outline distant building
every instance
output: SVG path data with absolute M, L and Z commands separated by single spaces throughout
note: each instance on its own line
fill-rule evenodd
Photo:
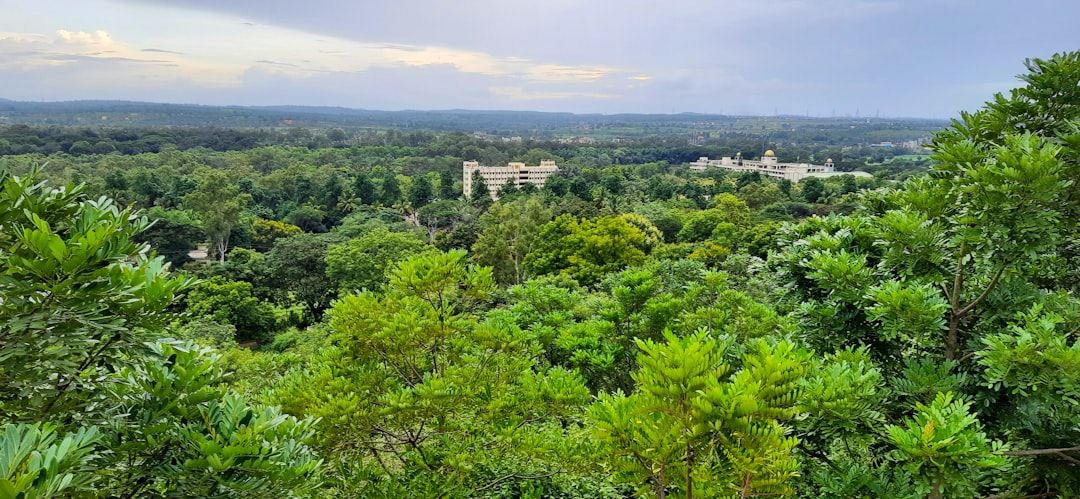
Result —
M 808 177 L 826 177 L 842 175 L 853 175 L 857 177 L 873 177 L 868 173 L 859 171 L 849 172 L 837 172 L 831 158 L 827 160 L 824 165 L 816 165 L 805 163 L 780 163 L 772 150 L 767 150 L 759 160 L 748 160 L 742 158 L 741 153 L 737 153 L 735 157 L 724 157 L 718 160 L 711 160 L 705 156 L 694 162 L 690 163 L 690 169 L 700 171 L 705 170 L 710 167 L 716 167 L 738 172 L 755 172 L 775 178 L 785 179 L 793 182 L 797 182 Z
M 928 146 L 932 139 L 928 137 L 921 137 L 914 140 L 905 141 L 901 142 L 900 147 L 908 149 L 912 151 L 929 150 Z
M 525 184 L 532 184 L 539 188 L 543 187 L 548 177 L 559 170 L 554 160 L 541 160 L 539 166 L 529 166 L 519 162 L 512 162 L 505 166 L 482 166 L 476 161 L 463 161 L 463 191 L 466 198 L 471 197 L 474 181 L 483 181 L 494 200 L 498 199 L 498 192 L 507 181 L 512 179 L 518 189 Z

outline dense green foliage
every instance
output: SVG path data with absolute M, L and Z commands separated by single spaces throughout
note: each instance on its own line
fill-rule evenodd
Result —
M 762 145 L 737 131 L 701 146 L 657 138 L 603 145 L 490 141 L 456 133 L 382 131 L 268 134 L 291 146 L 163 148 L 151 154 L 99 153 L 89 141 L 64 154 L 8 156 L 0 197 L 0 497 L 652 497 L 1007 498 L 1080 496 L 1080 197 L 1080 52 L 1029 61 L 1023 87 L 995 98 L 935 136 L 929 174 L 866 180 L 848 176 L 793 183 L 717 170 L 690 172 L 685 161 Z M 460 161 L 536 161 L 552 158 L 562 169 L 542 188 L 504 190 L 494 203 L 485 193 L 461 200 Z M 790 149 L 845 158 L 823 138 Z
M 0 411 L 5 423 L 0 432 L 0 492 L 5 497 L 101 496 L 120 497 L 152 496 L 261 497 L 276 491 L 300 493 L 310 488 L 320 461 L 304 443 L 312 436 L 313 419 L 300 420 L 280 413 L 277 408 L 252 405 L 222 385 L 223 374 L 215 353 L 194 344 L 163 338 L 167 307 L 193 283 L 189 278 L 169 275 L 161 259 L 148 257 L 148 247 L 131 239 L 150 223 L 129 209 L 120 210 L 108 200 L 90 201 L 81 197 L 81 188 L 72 186 L 55 189 L 37 182 L 31 177 L 4 177 L 0 196 L 0 291 L 0 371 L 3 377 Z

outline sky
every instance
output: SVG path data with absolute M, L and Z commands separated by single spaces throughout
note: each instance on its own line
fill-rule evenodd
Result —
M 0 0 L 0 98 L 37 101 L 112 99 L 215 105 L 310 105 L 389 110 L 414 109 L 497 109 L 608 113 L 711 113 L 728 114 L 947 118 L 978 107 L 996 92 L 1015 87 L 1025 59 L 1080 49 L 1080 2 L 1069 0 L 484 0 Z

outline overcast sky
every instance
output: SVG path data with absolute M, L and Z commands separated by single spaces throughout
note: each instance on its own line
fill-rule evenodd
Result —
M 119 99 L 183 103 L 259 105 L 282 104 L 321 105 L 376 109 L 507 109 L 582 112 L 705 112 L 709 113 L 953 117 L 961 109 L 975 109 L 995 92 L 1013 87 L 1024 58 L 1080 49 L 1080 1 L 1070 0 L 415 0 L 0 0 L 0 97 L 19 100 Z

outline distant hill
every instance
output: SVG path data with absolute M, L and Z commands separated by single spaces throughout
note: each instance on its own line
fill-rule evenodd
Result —
M 53 102 L 29 102 L 0 99 L 0 124 L 13 124 L 106 127 L 158 127 L 163 126 L 245 128 L 307 127 L 314 128 L 390 128 L 477 132 L 506 136 L 510 135 L 537 136 L 559 130 L 561 135 L 589 135 L 601 128 L 611 135 L 628 137 L 688 133 L 696 134 L 698 130 L 715 130 L 761 134 L 773 130 L 820 126 L 829 127 L 849 122 L 870 123 L 869 119 L 831 118 L 811 118 L 795 116 L 752 117 L 689 113 L 673 114 L 577 114 L 573 113 L 499 110 L 417 110 L 387 111 L 329 107 L 284 105 L 276 106 L 215 106 L 108 100 L 92 100 Z M 886 128 L 891 122 L 905 128 L 939 127 L 943 122 L 939 120 L 905 119 L 874 119 Z

